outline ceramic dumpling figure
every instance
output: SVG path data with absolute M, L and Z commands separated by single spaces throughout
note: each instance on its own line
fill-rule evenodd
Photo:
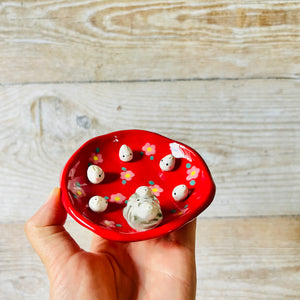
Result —
M 103 181 L 103 180 L 105 176 L 104 172 L 99 166 L 95 165 L 90 165 L 88 168 L 87 172 L 87 176 L 90 182 L 94 184 L 98 184 Z
M 130 147 L 124 144 L 120 147 L 119 153 L 119 157 L 121 161 L 128 162 L 132 160 L 133 158 L 133 153 Z
M 129 199 L 126 206 L 123 210 L 123 215 L 126 220 L 130 226 L 137 231 L 143 231 L 151 229 L 157 227 L 160 223 L 162 221 L 163 217 L 159 202 L 158 200 L 148 187 L 143 186 L 137 189 L 137 190 Z
M 187 198 L 189 190 L 188 189 L 186 185 L 182 184 L 177 186 L 173 189 L 172 194 L 172 195 L 175 201 L 181 201 Z
M 97 212 L 102 212 L 106 210 L 108 205 L 108 201 L 102 197 L 100 196 L 94 196 L 90 198 L 89 203 L 89 207 L 92 211 Z
M 152 190 L 149 187 L 145 186 L 139 186 L 141 187 L 137 188 L 135 194 L 139 195 L 140 196 L 151 196 L 149 197 L 153 196 Z
M 172 171 L 174 169 L 175 165 L 175 160 L 176 160 L 174 156 L 171 154 L 168 155 L 161 159 L 160 163 L 159 164 L 160 167 L 162 171 Z

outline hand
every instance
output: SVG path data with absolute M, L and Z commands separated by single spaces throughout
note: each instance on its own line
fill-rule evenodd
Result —
M 51 193 L 47 201 L 34 216 L 29 219 L 25 226 L 25 231 L 30 242 L 46 267 L 50 282 L 50 299 L 82 299 L 86 300 L 91 299 L 120 300 L 127 299 L 132 300 L 137 299 L 174 300 L 178 299 L 187 300 L 195 298 L 196 282 L 195 257 L 195 229 L 196 221 L 191 222 L 181 229 L 161 238 L 138 242 L 126 243 L 109 241 L 94 235 L 89 253 L 82 250 L 68 233 L 63 226 L 67 215 L 60 201 L 60 188 L 55 188 Z

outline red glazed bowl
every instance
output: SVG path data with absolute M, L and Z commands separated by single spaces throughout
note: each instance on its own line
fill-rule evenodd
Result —
M 181 227 L 195 218 L 210 205 L 215 194 L 215 186 L 208 168 L 203 160 L 197 152 L 188 146 L 155 133 L 142 130 L 125 130 L 107 134 L 90 139 L 73 154 L 66 164 L 61 175 L 62 202 L 67 212 L 79 223 L 104 238 L 116 241 L 138 241 L 162 236 Z M 127 201 L 139 186 L 149 186 L 160 201 L 163 217 L 162 223 L 156 228 L 141 232 L 137 232 L 128 225 L 122 213 Z M 105 173 L 105 179 L 99 184 L 91 184 L 87 178 L 87 169 L 90 164 L 95 164 L 101 167 Z M 108 209 L 101 213 L 93 212 L 88 205 L 89 199 L 96 195 L 102 196 L 108 200 Z M 189 190 L 189 195 L 186 200 L 177 203 L 172 196 L 172 191 L 178 184 L 185 184 Z M 159 163 L 162 158 L 171 153 L 176 157 L 175 169 L 166 173 L 160 169 Z M 122 144 L 128 145 L 133 151 L 133 160 L 129 162 L 124 162 L 119 159 L 119 150 Z

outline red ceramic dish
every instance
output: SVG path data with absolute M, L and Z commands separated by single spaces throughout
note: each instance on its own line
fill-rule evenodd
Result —
M 83 144 L 71 157 L 66 164 L 61 175 L 62 203 L 69 214 L 79 223 L 104 238 L 117 241 L 138 241 L 162 236 L 181 227 L 195 218 L 212 202 L 215 192 L 215 186 L 207 166 L 198 153 L 188 146 L 152 132 L 140 130 L 124 130 L 96 137 Z M 135 191 L 140 186 L 149 186 L 160 201 L 163 217 L 162 223 L 156 228 L 141 232 L 137 232 L 128 225 L 122 214 L 123 209 L 126 205 L 126 201 Z M 99 165 L 105 173 L 105 179 L 99 184 L 91 184 L 87 178 L 87 169 L 90 164 Z M 107 210 L 101 213 L 94 213 L 88 206 L 89 199 L 96 195 L 102 196 L 109 201 Z M 184 183 L 189 189 L 189 197 L 185 200 L 177 203 L 172 196 L 173 187 Z M 164 172 L 159 168 L 159 163 L 162 158 L 171 153 L 177 158 L 174 170 L 169 172 Z M 128 145 L 133 151 L 133 160 L 129 162 L 124 162 L 119 159 L 119 150 L 122 144 Z

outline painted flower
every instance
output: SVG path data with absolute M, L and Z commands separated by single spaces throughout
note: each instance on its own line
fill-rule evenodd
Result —
M 187 181 L 189 181 L 193 179 L 196 179 L 198 177 L 200 170 L 200 169 L 195 167 L 194 165 L 193 167 L 192 167 L 189 169 L 187 171 L 188 176 L 186 178 Z
M 101 226 L 102 225 L 106 227 L 111 228 L 115 227 L 115 222 L 114 221 L 104 220 L 101 222 Z
M 85 191 L 81 188 L 78 187 L 74 192 L 75 195 L 80 198 L 81 197 L 85 197 L 86 195 Z
M 108 201 L 113 202 L 120 203 L 120 204 L 124 202 L 126 199 L 126 197 L 120 193 L 116 193 L 118 194 L 114 194 L 110 196 L 110 200 Z
M 79 198 L 87 196 L 86 195 L 86 193 L 82 187 L 82 183 L 81 185 L 76 179 L 75 177 L 75 180 L 70 181 L 69 185 L 68 183 L 68 188 L 73 194 L 75 198 Z
M 128 170 L 128 171 L 121 172 L 120 176 L 121 178 L 122 179 L 127 181 L 131 181 L 132 179 L 135 175 L 132 171 Z
M 89 159 L 93 164 L 101 163 L 103 162 L 103 158 L 101 154 L 102 153 L 92 153 Z
M 154 195 L 158 197 L 159 195 L 160 197 L 160 193 L 164 191 L 163 190 L 159 185 L 152 185 L 154 186 L 149 186 L 149 187 L 152 191 Z
M 156 146 L 154 145 L 149 144 L 151 143 L 146 143 L 142 148 L 142 149 L 145 153 L 145 154 L 149 156 L 155 154 L 156 152 Z
M 173 209 L 170 211 L 176 215 L 174 216 L 179 216 L 184 215 L 188 210 L 189 212 L 189 208 L 188 205 L 185 205 L 182 209 L 176 210 L 177 209 Z

